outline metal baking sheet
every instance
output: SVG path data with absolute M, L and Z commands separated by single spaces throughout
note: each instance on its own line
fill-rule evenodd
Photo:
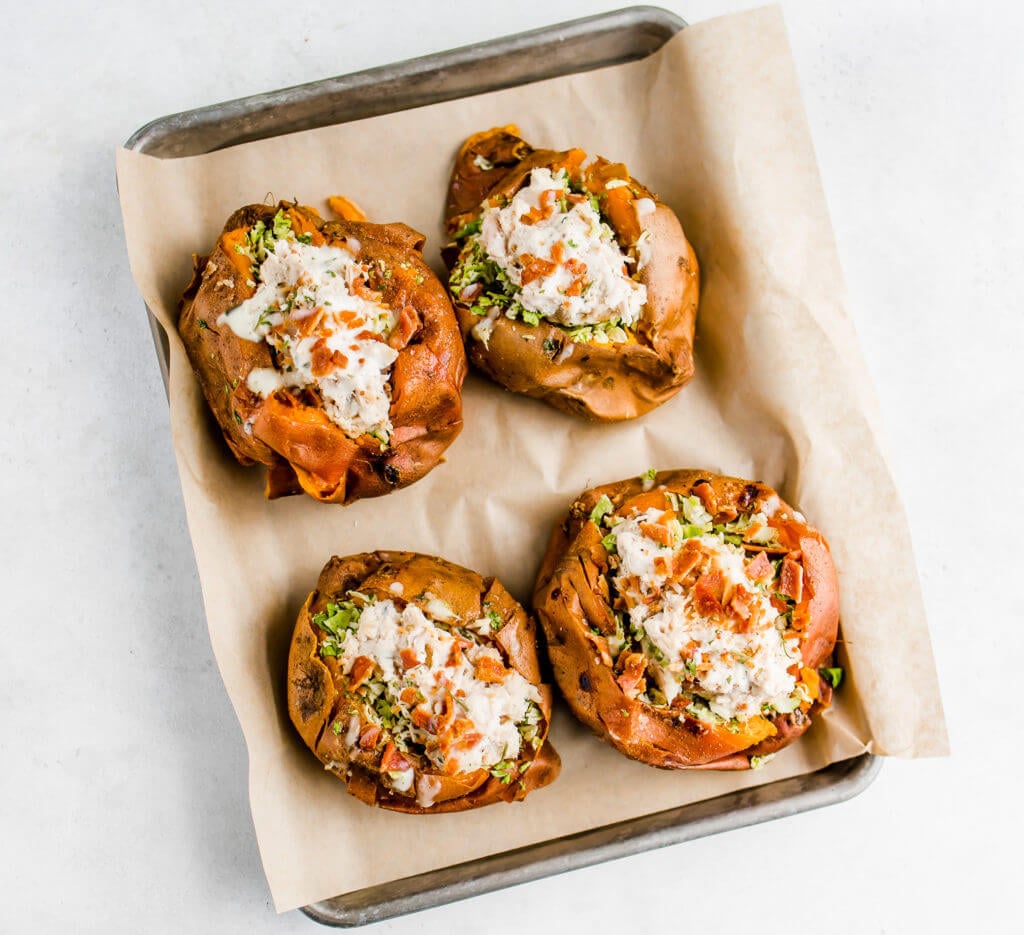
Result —
M 397 111 L 644 58 L 651 54 L 686 25 L 677 15 L 657 7 L 638 6 L 551 26 L 420 58 L 163 117 L 143 126 L 125 142 L 126 148 L 164 159 L 205 153 L 237 144 Z M 597 863 L 834 804 L 856 796 L 873 781 L 881 767 L 881 758 L 865 754 L 806 775 L 795 777 L 368 888 L 308 905 L 301 911 L 319 923 L 341 927 L 360 926 Z M 149 316 L 165 386 L 167 381 L 168 343 L 160 324 Z

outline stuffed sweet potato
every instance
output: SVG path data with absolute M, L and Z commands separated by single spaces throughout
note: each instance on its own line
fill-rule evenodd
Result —
M 534 622 L 499 582 L 435 557 L 414 553 L 381 551 L 331 559 L 302 608 L 293 634 L 288 663 L 287 702 L 291 719 L 305 742 L 328 769 L 347 782 L 348 790 L 365 803 L 403 812 L 437 814 L 519 799 L 556 778 L 561 764 L 547 737 L 551 715 L 552 689 L 541 683 Z
M 636 418 L 669 399 L 694 375 L 693 343 L 698 301 L 698 262 L 674 212 L 627 172 L 626 166 L 573 149 L 563 152 L 533 149 L 512 126 L 474 134 L 460 148 L 452 174 L 446 212 L 448 234 L 453 240 L 442 253 L 449 268 L 449 286 L 471 363 L 507 389 L 543 400 L 562 410 L 602 422 Z
M 466 364 L 458 327 L 444 287 L 421 258 L 423 236 L 403 224 L 376 225 L 359 220 L 324 221 L 313 209 L 282 201 L 278 206 L 251 205 L 233 213 L 209 256 L 195 258 L 195 273 L 180 306 L 179 331 L 206 398 L 232 452 L 243 465 L 266 464 L 268 498 L 304 492 L 319 501 L 341 503 L 384 494 L 418 480 L 434 466 L 461 429 L 461 390 Z
M 754 767 L 804 733 L 817 712 L 828 705 L 840 672 L 829 665 L 838 627 L 838 584 L 830 550 L 822 535 L 766 485 L 692 470 L 677 470 L 597 487 L 582 494 L 554 531 L 535 589 L 535 608 L 544 629 L 557 682 L 577 717 L 627 756 L 658 767 L 734 769 Z

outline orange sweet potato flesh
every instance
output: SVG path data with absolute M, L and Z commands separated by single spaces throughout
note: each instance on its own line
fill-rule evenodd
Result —
M 322 570 L 316 587 L 303 604 L 294 631 L 288 659 L 287 702 L 290 718 L 306 744 L 332 773 L 346 782 L 349 792 L 369 804 L 396 811 L 419 814 L 435 814 L 467 810 L 503 801 L 517 801 L 554 780 L 560 771 L 560 758 L 547 738 L 551 718 L 552 690 L 541 682 L 535 622 L 497 581 L 435 557 L 411 552 L 379 551 L 332 558 Z M 382 743 L 370 750 L 349 746 L 346 736 L 351 717 L 358 718 L 365 727 L 358 700 L 348 690 L 348 680 L 335 659 L 319 655 L 326 634 L 313 623 L 313 615 L 323 611 L 328 603 L 344 599 L 350 589 L 404 606 L 406 601 L 425 606 L 427 592 L 446 602 L 463 621 L 472 622 L 492 610 L 502 618 L 502 627 L 483 639 L 498 648 L 506 665 L 539 687 L 541 697 L 540 748 L 536 752 L 524 742 L 516 767 L 530 766 L 508 784 L 484 770 L 450 776 L 439 772 L 425 757 L 405 756 L 416 772 L 411 793 L 396 792 L 381 769 Z M 432 805 L 420 805 L 415 791 L 424 783 L 434 790 Z M 395 595 L 390 586 L 400 584 L 401 595 Z
M 181 300 L 178 327 L 187 353 L 210 408 L 233 454 L 242 465 L 263 464 L 267 470 L 266 495 L 272 498 L 304 492 L 320 502 L 349 503 L 359 498 L 380 496 L 417 481 L 437 464 L 462 427 L 461 388 L 467 367 L 459 329 L 445 289 L 422 258 L 423 236 L 402 223 L 382 225 L 353 220 L 325 221 L 311 208 L 283 202 L 276 206 L 250 205 L 233 213 L 209 256 L 196 258 L 193 279 Z M 408 319 L 416 324 L 392 368 L 390 418 L 395 429 L 386 451 L 370 437 L 352 439 L 325 415 L 315 394 L 280 390 L 265 399 L 249 390 L 245 382 L 253 369 L 274 366 L 268 344 L 246 341 L 216 320 L 254 293 L 251 259 L 233 249 L 259 219 L 270 227 L 278 209 L 286 212 L 296 233 L 310 234 L 313 244 L 339 245 L 352 238 L 360 244 L 356 256 L 378 277 L 369 283 L 392 309 L 414 308 Z
M 793 714 L 752 717 L 737 734 L 729 732 L 724 725 L 712 725 L 626 696 L 618 684 L 608 656 L 603 662 L 592 627 L 607 633 L 607 596 L 608 554 L 601 543 L 602 533 L 588 516 L 603 495 L 610 497 L 615 511 L 627 516 L 634 510 L 667 505 L 664 490 L 688 497 L 701 482 L 708 484 L 717 501 L 716 523 L 753 509 L 777 495 L 763 484 L 696 470 L 677 470 L 658 473 L 648 493 L 641 479 L 624 480 L 585 491 L 572 505 L 565 519 L 556 525 L 535 586 L 534 607 L 543 628 L 556 681 L 574 714 L 590 729 L 629 757 L 662 768 L 747 769 L 752 756 L 763 756 L 781 749 L 807 730 L 815 714 L 830 703 L 831 689 L 817 677 L 816 669 L 828 665 L 837 638 L 838 618 L 838 579 L 828 546 L 820 533 L 793 515 L 793 509 L 780 500 L 777 513 L 780 539 L 794 543 L 788 552 L 803 568 L 804 592 L 793 613 L 803 624 L 800 647 L 805 683 L 813 688 L 814 704 Z M 782 557 L 788 550 L 782 547 L 772 557 Z
M 602 213 L 624 248 L 633 246 L 644 230 L 650 233 L 651 258 L 638 277 L 647 288 L 648 300 L 634 329 L 636 342 L 623 344 L 574 344 L 565 331 L 543 319 L 537 327 L 502 316 L 496 320 L 487 346 L 470 333 L 480 319 L 455 295 L 453 300 L 471 363 L 510 391 L 541 399 L 561 410 L 596 421 L 611 422 L 639 417 L 674 396 L 694 375 L 693 345 L 699 293 L 699 263 L 674 212 L 627 172 L 626 167 L 599 158 L 583 170 L 584 152 L 577 149 L 563 152 L 536 150 L 520 138 L 514 125 L 474 134 L 463 144 L 455 160 L 446 205 L 447 230 L 450 236 L 478 216 L 485 199 L 513 196 L 535 167 L 566 168 L 571 178 L 602 200 Z M 645 197 L 655 202 L 655 211 L 640 218 L 635 203 Z M 629 179 L 629 185 L 605 189 L 606 182 L 615 177 Z M 447 249 L 443 254 L 451 269 L 459 250 Z

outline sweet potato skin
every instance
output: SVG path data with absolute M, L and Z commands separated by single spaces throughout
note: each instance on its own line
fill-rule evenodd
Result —
M 572 505 L 566 517 L 553 530 L 535 588 L 534 607 L 543 628 L 556 682 L 574 713 L 590 729 L 627 756 L 660 768 L 747 769 L 752 756 L 764 756 L 778 751 L 806 731 L 816 713 L 831 702 L 831 689 L 825 681 L 818 684 L 819 695 L 807 713 L 753 718 L 740 733 L 731 733 L 722 725 L 710 725 L 627 697 L 617 683 L 612 667 L 601 659 L 599 639 L 594 637 L 591 626 L 600 630 L 609 613 L 602 581 L 609 570 L 608 554 L 601 542 L 602 533 L 588 516 L 603 495 L 609 496 L 616 511 L 625 511 L 665 489 L 688 497 L 701 482 L 709 486 L 720 510 L 743 509 L 778 495 L 765 485 L 697 470 L 677 470 L 658 473 L 649 492 L 639 477 L 586 490 Z M 827 543 L 819 532 L 792 515 L 793 509 L 780 500 L 779 511 L 791 514 L 781 537 L 790 555 L 797 555 L 804 574 L 804 593 L 794 612 L 804 623 L 800 649 L 803 666 L 813 671 L 828 665 L 838 633 L 838 579 Z
M 380 496 L 415 482 L 434 467 L 462 428 L 461 389 L 467 366 L 456 320 L 445 288 L 422 259 L 423 235 L 402 224 L 375 224 L 351 220 L 325 221 L 311 208 L 283 202 L 275 206 L 249 205 L 231 215 L 209 256 L 194 257 L 194 275 L 180 302 L 178 328 L 187 353 L 210 408 L 231 451 L 242 465 L 264 464 L 267 471 L 266 496 L 273 498 L 304 492 L 320 502 L 349 503 L 360 498 Z M 286 212 L 296 233 L 309 234 L 314 244 L 358 243 L 357 258 L 381 275 L 371 283 L 391 308 L 399 310 L 408 305 L 415 309 L 420 324 L 393 364 L 390 417 L 395 431 L 385 452 L 370 438 L 351 439 L 318 408 L 290 391 L 280 391 L 265 399 L 250 391 L 245 383 L 252 369 L 273 366 L 269 345 L 242 340 L 216 319 L 254 294 L 251 260 L 233 248 L 259 219 L 269 226 L 278 209 Z
M 458 153 L 452 173 L 446 208 L 447 229 L 450 237 L 477 215 L 485 199 L 513 196 L 536 167 L 565 168 L 578 174 L 588 191 L 604 200 L 603 213 L 623 246 L 633 246 L 644 231 L 651 237 L 651 257 L 638 278 L 648 289 L 648 301 L 636 326 L 637 342 L 618 345 L 574 344 L 563 330 L 543 320 L 536 327 L 503 316 L 497 319 L 487 345 L 472 336 L 472 329 L 480 320 L 457 295 L 452 297 L 471 363 L 508 390 L 543 400 L 554 407 L 593 421 L 612 422 L 639 417 L 674 396 L 694 375 L 693 345 L 699 293 L 699 263 L 674 212 L 627 172 L 625 166 L 598 159 L 585 170 L 581 169 L 582 151 L 537 150 L 521 139 L 513 126 L 484 131 L 468 138 Z M 640 218 L 634 204 L 644 197 L 655 203 L 655 211 Z M 610 178 L 628 178 L 629 186 L 604 188 Z M 451 270 L 459 249 L 442 252 Z
M 332 558 L 322 570 L 315 590 L 307 597 L 299 614 L 289 652 L 286 696 L 289 716 L 303 740 L 328 770 L 346 782 L 349 792 L 369 804 L 395 811 L 416 814 L 436 814 L 466 810 L 504 801 L 517 801 L 554 780 L 560 771 L 560 758 L 548 740 L 553 694 L 549 686 L 542 684 L 538 657 L 536 623 L 498 581 L 435 557 L 411 552 L 379 551 Z M 490 640 L 499 650 L 508 666 L 539 687 L 541 698 L 540 748 L 535 753 L 524 745 L 519 764 L 533 760 L 520 779 L 506 784 L 485 770 L 450 777 L 435 771 L 428 761 L 413 762 L 416 777 L 411 796 L 390 789 L 380 770 L 381 751 L 350 750 L 343 733 L 330 729 L 335 722 L 346 723 L 359 709 L 347 690 L 347 680 L 336 660 L 318 654 L 325 635 L 313 622 L 313 616 L 352 590 L 386 599 L 398 600 L 390 587 L 397 582 L 411 603 L 427 591 L 442 598 L 460 618 L 469 621 L 482 616 L 484 605 L 501 616 L 503 624 Z M 432 806 L 419 805 L 414 791 L 422 780 L 439 787 Z

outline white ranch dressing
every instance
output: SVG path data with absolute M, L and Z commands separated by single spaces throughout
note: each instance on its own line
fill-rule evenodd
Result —
M 254 295 L 218 318 L 217 324 L 227 324 L 238 337 L 253 342 L 264 341 L 276 350 L 282 368 L 255 368 L 248 376 L 247 387 L 264 399 L 280 389 L 314 387 L 320 391 L 326 416 L 353 438 L 368 433 L 386 440 L 391 434 L 389 376 L 398 352 L 383 341 L 395 325 L 396 315 L 381 302 L 354 292 L 356 279 L 368 277 L 366 267 L 348 250 L 326 245 L 317 246 L 280 238 L 259 268 L 260 283 Z M 316 356 L 326 348 L 327 355 L 337 353 L 329 373 L 314 373 Z M 303 320 L 322 313 L 322 317 L 309 334 L 303 334 Z
M 747 576 L 743 550 L 709 534 L 692 539 L 700 545 L 702 568 L 722 574 L 726 603 L 738 587 L 749 593 L 750 618 L 742 626 L 732 614 L 702 615 L 694 605 L 692 594 L 670 580 L 670 575 L 657 570 L 659 557 L 670 567 L 677 548 L 657 543 L 641 530 L 641 524 L 656 524 L 663 512 L 652 508 L 614 526 L 620 565 L 615 578 L 616 588 L 639 599 L 629 612 L 632 625 L 643 630 L 664 661 L 652 658 L 650 667 L 669 704 L 681 691 L 680 680 L 686 672 L 686 659 L 699 668 L 699 674 L 688 676 L 707 699 L 710 709 L 721 717 L 746 719 L 760 713 L 762 704 L 784 707 L 795 689 L 796 677 L 788 670 L 800 660 L 798 639 L 785 639 L 775 623 L 779 615 L 766 592 Z M 640 586 L 632 589 L 625 579 L 636 575 Z M 654 600 L 647 604 L 642 598 L 654 595 Z
M 647 300 L 647 288 L 624 272 L 624 264 L 632 261 L 623 255 L 612 230 L 600 217 L 588 200 L 567 204 L 568 211 L 560 211 L 557 201 L 570 193 L 566 173 L 554 174 L 547 168 L 533 169 L 527 185 L 520 189 L 505 207 L 486 206 L 482 215 L 480 242 L 489 258 L 496 262 L 520 289 L 519 300 L 524 307 L 562 325 L 573 326 L 601 323 L 616 319 L 629 326 L 636 323 Z M 553 248 L 563 256 L 553 271 L 523 284 L 523 255 L 551 261 Z M 554 192 L 555 208 L 547 217 L 528 224 L 521 218 L 542 205 L 542 196 L 549 191 Z M 585 265 L 583 293 L 579 295 L 566 294 L 577 277 L 566 261 L 575 261 Z
M 442 716 L 449 692 L 456 700 L 459 716 L 468 719 L 481 738 L 445 760 L 431 742 L 431 734 L 426 729 L 411 727 L 412 736 L 425 745 L 427 758 L 437 766 L 453 768 L 458 772 L 469 772 L 518 757 L 522 739 L 517 725 L 527 717 L 530 703 L 540 704 L 539 689 L 514 670 L 508 670 L 500 682 L 487 682 L 476 676 L 476 666 L 486 657 L 505 666 L 496 648 L 474 643 L 453 656 L 459 660 L 450 666 L 457 640 L 449 631 L 435 625 L 416 605 L 409 604 L 400 610 L 391 599 L 368 604 L 362 611 L 356 628 L 345 636 L 339 661 L 347 675 L 359 656 L 369 657 L 379 669 L 391 708 L 411 723 L 411 709 L 421 704 L 434 715 Z M 402 688 L 414 688 L 424 700 L 410 703 L 401 700 Z M 403 649 L 418 661 L 409 668 L 402 656 Z

